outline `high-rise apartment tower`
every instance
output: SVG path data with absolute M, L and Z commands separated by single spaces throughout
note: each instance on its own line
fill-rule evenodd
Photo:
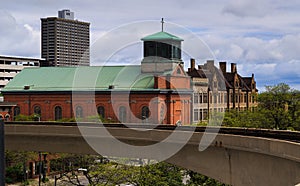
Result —
M 47 64 L 41 66 L 89 66 L 90 52 L 90 38 L 89 29 L 90 23 L 76 20 L 74 20 L 74 13 L 69 10 L 62 10 L 58 12 L 58 17 L 53 17 L 41 18 L 41 50 L 42 58 L 46 59 Z

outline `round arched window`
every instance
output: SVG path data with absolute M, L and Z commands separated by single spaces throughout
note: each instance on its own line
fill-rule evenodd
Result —
M 5 120 L 8 121 L 10 117 L 10 115 L 8 114 L 5 115 Z
M 126 122 L 126 116 L 127 118 L 126 113 L 126 107 L 125 106 L 121 106 L 119 109 L 119 121 L 122 123 Z
M 39 106 L 34 106 L 34 114 L 39 115 L 37 116 L 41 116 L 41 107 Z
M 81 106 L 77 106 L 76 109 L 76 118 L 83 118 L 83 110 Z
M 19 115 L 20 115 L 20 108 L 21 107 L 18 106 L 14 107 L 13 114 L 14 118 Z
M 141 114 L 142 120 L 147 120 L 148 119 L 150 114 L 149 107 L 148 106 L 144 106 L 143 108 L 142 106 Z
M 55 121 L 63 119 L 62 118 L 62 108 L 60 106 L 56 106 L 54 110 L 55 120 Z
M 98 106 L 97 108 L 97 112 L 99 116 L 102 116 L 100 117 L 104 119 L 105 117 L 105 108 L 102 106 Z

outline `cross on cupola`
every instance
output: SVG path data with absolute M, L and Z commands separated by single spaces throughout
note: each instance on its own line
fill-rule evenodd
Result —
M 164 24 L 164 18 L 162 18 L 161 21 L 162 33 L 164 30 L 163 28 Z

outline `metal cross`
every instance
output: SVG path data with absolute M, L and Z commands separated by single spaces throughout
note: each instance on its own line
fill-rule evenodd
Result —
M 162 31 L 163 33 L 163 28 L 164 20 L 163 17 L 161 21 L 162 27 Z

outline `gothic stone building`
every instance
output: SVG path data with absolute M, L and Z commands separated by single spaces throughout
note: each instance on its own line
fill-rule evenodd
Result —
M 258 91 L 256 88 L 256 84 L 253 73 L 251 77 L 243 77 L 238 74 L 236 64 L 231 62 L 231 71 L 227 72 L 226 68 L 227 64 L 226 62 L 219 62 L 219 68 L 215 67 L 213 60 L 209 60 L 203 65 L 198 65 L 198 68 L 195 67 L 195 60 L 191 58 L 191 65 L 187 73 L 191 78 L 191 85 L 193 89 L 192 103 L 193 103 L 191 112 L 192 116 L 192 122 L 197 123 L 200 121 L 207 120 L 210 112 L 225 112 L 225 110 L 235 109 L 240 110 L 252 109 L 257 106 L 256 96 Z

